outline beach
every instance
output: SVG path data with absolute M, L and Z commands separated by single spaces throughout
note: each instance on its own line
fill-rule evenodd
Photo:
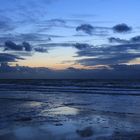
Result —
M 11 80 L 7 81 L 5 80 L 0 82 L 0 140 L 39 140 L 37 139 L 46 140 L 80 140 L 82 139 L 89 140 L 139 140 L 140 138 L 140 81 L 131 81 L 97 80 L 30 80 Z

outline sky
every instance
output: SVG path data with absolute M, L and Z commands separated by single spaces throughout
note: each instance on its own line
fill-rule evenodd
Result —
M 73 77 L 78 73 L 80 78 L 80 72 L 82 71 L 89 73 L 98 77 L 96 71 L 99 73 L 107 71 L 113 71 L 115 77 L 121 77 L 122 67 L 127 71 L 126 77 L 130 77 L 128 72 L 134 73 L 139 69 L 140 59 L 140 24 L 139 9 L 140 1 L 136 0 L 0 0 L 1 4 L 0 5 L 0 76 L 5 73 L 3 78 L 7 77 L 17 77 L 17 72 L 24 73 L 22 77 L 27 77 L 32 73 L 29 71 L 33 71 L 38 74 L 38 77 L 42 77 L 48 72 L 48 69 L 53 71 L 53 77 L 55 78 L 56 73 L 60 70 L 64 78 L 65 73 L 76 71 L 76 73 Z M 91 76 L 85 74 L 86 79 Z M 116 70 L 120 72 L 117 76 Z M 40 76 L 42 70 L 43 68 L 43 74 Z M 36 73 L 31 76 L 34 77 Z

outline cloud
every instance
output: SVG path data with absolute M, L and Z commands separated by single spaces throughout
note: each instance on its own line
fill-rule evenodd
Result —
M 6 51 L 11 50 L 16 52 L 17 51 L 19 54 L 28 55 L 28 56 L 30 55 L 25 53 L 29 52 L 33 52 L 32 51 L 43 53 L 48 52 L 47 50 L 48 49 L 43 46 L 44 47 L 42 47 L 38 45 L 40 47 L 33 47 L 27 42 L 23 42 L 23 43 L 18 45 L 11 41 L 7 41 L 5 42 L 4 51 Z M 21 53 L 18 52 L 23 52 Z M 1 47 L 3 47 L 2 45 Z
M 47 42 L 51 41 L 51 38 L 57 38 L 62 37 L 64 36 L 60 36 L 48 34 L 34 33 L 23 33 L 17 34 L 11 33 L 13 34 L 6 33 L 5 35 L 4 33 L 0 35 L 0 42 L 2 43 L 7 41 L 8 40 L 12 40 L 14 42 L 20 42 L 24 41 L 33 43 L 44 42 L 42 41 Z
M 107 27 L 91 26 L 93 25 L 87 24 L 81 24 L 80 26 L 76 27 L 76 31 L 79 32 L 77 31 L 81 31 L 89 35 L 100 36 L 107 36 L 108 35 L 110 30 L 112 29 L 108 27 Z M 81 36 L 80 34 L 79 36 Z
M 87 49 L 92 47 L 92 46 L 88 44 L 77 43 L 73 45 L 75 46 L 74 47 L 79 50 L 82 50 Z
M 131 27 L 126 24 L 122 23 L 123 24 L 118 24 L 111 28 L 109 27 L 103 27 L 93 26 L 89 24 L 82 24 L 76 28 L 76 31 L 82 31 L 87 34 L 90 35 L 99 35 L 97 36 L 107 35 L 110 33 L 108 32 L 112 30 L 116 33 L 126 33 L 132 31 L 132 27 Z
M 37 52 L 44 53 L 48 52 L 49 51 L 45 48 L 40 48 L 42 47 L 38 48 L 33 49 Z
M 40 47 L 44 47 L 48 48 L 55 47 L 72 47 L 76 44 L 74 43 L 46 43 L 44 44 L 39 44 Z
M 108 42 L 113 43 L 129 43 L 129 41 L 124 39 L 117 38 L 113 37 L 111 37 L 107 39 L 110 41 Z
M 132 27 L 131 27 L 126 24 L 123 23 L 121 24 L 116 25 L 112 28 L 114 32 L 119 33 L 123 33 L 130 32 L 132 29 Z
M 31 45 L 27 42 L 23 42 L 22 44 L 18 45 L 11 41 L 6 41 L 5 44 L 5 51 L 9 50 L 18 51 L 26 51 L 30 52 L 32 49 Z
M 4 53 L 0 53 L 0 63 L 7 62 L 16 62 L 14 61 L 21 59 L 22 60 L 24 59 L 15 55 Z
M 10 41 L 6 41 L 5 44 L 5 51 L 8 50 L 22 51 L 23 51 L 23 46 L 21 45 L 16 45 L 14 42 Z
M 44 47 L 48 48 L 55 47 L 73 47 L 79 50 L 82 50 L 87 49 L 92 47 L 94 46 L 84 43 L 49 43 L 45 44 L 40 44 L 39 46 L 44 48 Z
M 52 19 L 48 20 L 45 22 L 52 26 L 64 26 L 66 24 L 66 20 L 62 19 Z
M 31 45 L 27 42 L 23 42 L 22 44 L 24 49 L 26 49 L 24 50 L 28 52 L 32 51 L 32 49 Z
M 131 43 L 140 43 L 140 36 L 136 36 L 129 39 L 130 40 L 123 39 L 112 37 L 108 38 L 109 42 L 112 43 L 124 43 L 122 44 Z
M 90 35 L 92 35 L 94 28 L 92 25 L 88 24 L 83 24 L 79 26 L 76 28 L 76 31 L 82 31 Z
M 131 54 L 127 53 L 129 54 L 125 54 L 121 53 L 123 54 L 107 55 L 109 56 L 105 55 L 107 56 L 102 56 L 95 58 L 87 58 L 78 60 L 77 62 L 85 66 L 89 66 L 102 65 L 110 65 L 117 64 L 115 65 L 120 64 L 128 63 L 128 61 L 132 60 L 138 57 L 140 57 L 140 54 Z
M 77 57 L 92 57 L 90 58 L 86 58 L 77 60 L 77 63 L 79 63 L 86 66 L 104 65 L 120 64 L 127 63 L 132 60 L 140 57 L 140 45 L 138 42 L 137 44 L 133 43 L 134 44 L 126 44 L 105 46 L 95 46 L 89 45 L 90 47 L 77 51 Z
M 130 41 L 133 42 L 140 42 L 140 36 L 134 36 L 136 37 L 132 37 Z

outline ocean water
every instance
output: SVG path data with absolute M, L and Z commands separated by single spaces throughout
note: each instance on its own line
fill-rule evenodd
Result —
M 0 83 L 0 139 L 12 140 L 33 139 L 40 137 L 42 139 L 46 139 L 46 138 L 55 140 L 64 139 L 64 140 L 79 139 L 84 137 L 78 133 L 80 129 L 89 128 L 93 130 L 93 134 L 86 137 L 83 139 L 102 139 L 115 137 L 127 139 L 140 139 L 140 81 L 116 80 L 118 81 L 112 80 L 1 80 Z

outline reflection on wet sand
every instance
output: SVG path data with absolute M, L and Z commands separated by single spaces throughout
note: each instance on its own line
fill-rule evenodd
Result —
M 47 114 L 56 115 L 77 115 L 79 111 L 79 110 L 73 107 L 63 106 L 61 107 L 59 107 L 48 110 L 42 112 L 41 115 L 46 115 L 44 114 L 49 115 Z
M 80 109 L 72 107 L 66 106 L 62 106 L 60 107 L 48 109 L 47 112 L 44 107 L 44 111 L 39 114 L 47 117 L 50 116 L 52 117 L 51 122 L 50 120 L 46 120 L 42 123 L 33 123 L 31 119 L 33 118 L 26 119 L 26 117 L 24 118 L 20 118 L 19 120 L 15 120 L 13 121 L 18 122 L 18 125 L 16 125 L 10 129 L 6 129 L 5 131 L 0 131 L 0 140 L 37 140 L 39 139 L 44 140 L 48 139 L 49 140 L 79 140 L 83 139 L 88 140 L 121 140 L 119 139 L 124 140 L 128 139 L 133 140 L 139 140 L 140 136 L 139 129 L 140 131 L 140 121 L 138 117 L 130 114 L 125 116 L 125 118 L 121 115 L 120 114 L 114 115 L 107 113 L 106 114 L 98 112 L 92 111 L 88 111 L 84 109 Z

